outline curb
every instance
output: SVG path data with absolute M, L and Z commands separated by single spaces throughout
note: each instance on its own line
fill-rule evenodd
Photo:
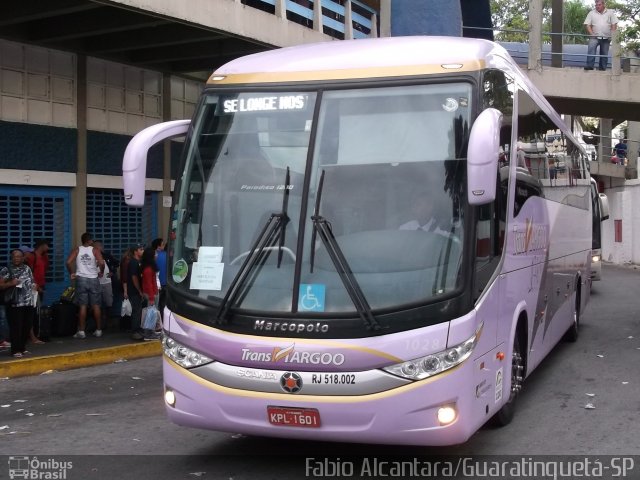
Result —
M 37 375 L 54 370 L 59 371 L 111 363 L 122 358 L 126 360 L 153 357 L 162 353 L 161 342 L 153 341 L 88 350 L 60 355 L 54 355 L 9 361 L 2 364 L 2 376 L 10 378 L 33 375 Z

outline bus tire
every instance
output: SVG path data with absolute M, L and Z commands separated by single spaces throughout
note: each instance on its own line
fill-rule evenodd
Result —
M 576 290 L 575 298 L 572 324 L 567 331 L 564 336 L 564 340 L 568 342 L 576 342 L 578 338 L 579 334 L 580 314 L 580 291 L 579 286 Z
M 511 422 L 515 414 L 517 398 L 522 388 L 524 377 L 524 359 L 520 344 L 520 333 L 517 329 L 514 339 L 511 368 L 511 385 L 509 399 L 496 413 L 493 418 L 493 424 L 499 427 L 505 426 Z

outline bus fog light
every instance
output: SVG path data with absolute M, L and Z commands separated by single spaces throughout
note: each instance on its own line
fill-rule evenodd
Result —
M 174 407 L 176 402 L 176 398 L 174 393 L 171 389 L 166 389 L 164 397 L 165 397 L 165 401 L 169 406 Z
M 457 414 L 456 410 L 454 406 L 445 406 L 439 408 L 437 413 L 438 419 L 441 425 L 446 425 L 450 424 L 457 418 Z
M 599 255 L 595 255 L 593 256 L 592 257 L 592 263 L 596 263 L 600 261 L 600 257 Z

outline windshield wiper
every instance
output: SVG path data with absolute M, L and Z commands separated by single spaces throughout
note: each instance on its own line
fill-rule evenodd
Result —
M 311 217 L 313 228 L 311 242 L 311 250 L 310 267 L 312 273 L 315 259 L 315 248 L 316 240 L 318 233 L 324 245 L 330 258 L 334 265 L 338 274 L 358 313 L 368 330 L 379 330 L 380 326 L 374 316 L 364 294 L 361 289 L 351 269 L 349 264 L 333 234 L 331 226 L 327 219 L 319 214 L 319 210 L 324 180 L 325 171 L 323 169 L 319 182 L 314 213 Z
M 278 242 L 278 260 L 277 267 L 280 268 L 282 257 L 282 249 L 284 245 L 286 228 L 289 218 L 287 214 L 290 177 L 289 167 L 287 167 L 283 197 L 283 203 L 281 212 L 272 214 L 250 249 L 245 259 L 228 289 L 226 294 L 219 306 L 216 318 L 216 323 L 226 323 L 228 311 L 242 292 L 246 294 L 253 283 L 252 279 L 248 281 L 256 266 L 264 264 L 270 253 L 273 246 Z
M 280 238 L 278 248 L 278 260 L 277 267 L 280 268 L 282 260 L 284 243 L 285 243 L 286 231 L 286 227 L 288 222 L 288 215 L 287 217 L 288 209 L 289 188 L 290 184 L 290 170 L 287 165 L 284 188 L 283 199 L 283 203 L 281 213 L 287 220 L 283 222 L 280 231 Z
M 433 295 L 444 293 L 446 286 L 449 265 L 453 243 L 455 227 L 455 224 L 452 224 L 450 232 L 448 232 L 446 244 L 441 249 L 439 255 L 437 268 L 432 291 Z M 440 285 L 438 286 L 439 281 Z

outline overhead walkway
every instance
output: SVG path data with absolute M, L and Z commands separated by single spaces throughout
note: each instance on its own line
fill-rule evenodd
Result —
M 640 77 L 640 59 L 609 54 L 607 71 L 585 71 L 587 45 L 564 45 L 562 53 L 552 54 L 549 50 L 549 45 L 542 45 L 542 49 L 536 58 L 535 51 L 530 53 L 527 43 L 499 42 L 523 68 L 534 83 L 558 110 L 563 113 L 575 115 L 624 119 L 634 121 L 640 121 L 640 109 L 634 108 L 640 98 L 635 87 Z M 551 66 L 551 55 L 560 55 L 562 62 L 562 67 Z

